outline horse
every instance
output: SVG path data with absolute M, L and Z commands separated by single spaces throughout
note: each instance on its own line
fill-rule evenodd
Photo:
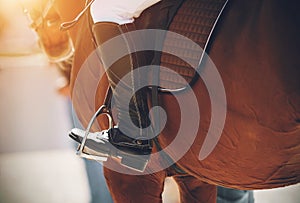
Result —
M 146 170 L 152 171 L 152 167 L 162 168 L 151 173 L 133 173 L 113 159 L 109 159 L 104 165 L 104 170 L 107 183 L 115 202 L 161 202 L 164 181 L 167 176 L 172 176 L 178 185 L 182 202 L 214 202 L 216 195 L 216 185 L 244 190 L 275 188 L 300 183 L 300 60 L 298 56 L 300 52 L 299 25 L 300 27 L 299 2 L 294 0 L 287 3 L 277 0 L 261 0 L 245 1 L 229 0 L 221 15 L 209 41 L 209 45 L 206 51 L 213 62 L 222 80 L 226 97 L 226 112 L 224 125 L 218 141 L 210 153 L 201 158 L 201 149 L 205 143 L 212 119 L 213 109 L 210 92 L 203 78 L 196 80 L 189 90 L 171 94 L 160 90 L 158 94 L 159 105 L 164 109 L 167 119 L 165 124 L 158 137 L 159 144 L 176 163 L 176 167 L 165 165 L 166 159 L 162 156 L 153 156 Z M 100 60 L 88 60 L 93 54 L 96 48 L 89 26 L 89 17 L 85 14 L 76 26 L 70 29 L 74 34 L 72 38 L 75 45 L 75 54 L 71 77 L 71 91 L 73 95 L 73 105 L 82 124 L 86 127 L 95 110 L 104 103 L 107 94 L 108 84 L 103 67 Z M 159 3 L 142 12 L 137 22 L 141 29 L 155 27 L 155 23 L 152 18 L 156 15 L 159 7 Z M 76 16 L 75 10 L 83 9 L 83 5 L 76 5 L 73 1 L 55 5 L 62 15 L 63 20 L 68 21 Z M 183 146 L 190 145 L 183 155 L 175 159 L 179 145 L 174 148 L 168 148 L 178 136 L 187 137 L 195 132 L 195 136 L 192 140 L 180 142 Z M 200 1 L 194 0 L 185 0 L 178 10 L 169 27 L 169 31 L 176 32 L 176 23 L 182 20 L 179 10 L 185 7 L 195 8 Z M 192 107 L 189 113 L 191 118 L 200 118 L 194 122 L 181 119 L 181 109 Z M 87 66 L 93 68 L 85 72 L 83 85 L 76 85 L 82 69 Z M 97 120 L 101 130 L 108 127 L 106 117 Z M 187 101 L 183 108 L 178 101 L 193 97 L 197 104 Z M 180 131 L 181 122 L 186 122 L 187 127 L 184 132 Z M 155 146 L 154 153 L 162 150 Z M 92 92 L 88 91 L 91 86 L 95 86 Z M 206 12 L 205 8 L 196 12 Z M 65 10 L 71 6 L 76 9 Z M 161 56 L 167 60 L 169 56 Z M 192 24 L 193 28 L 200 25 Z M 187 25 L 192 21 L 184 22 Z M 201 111 L 201 117 L 197 116 Z

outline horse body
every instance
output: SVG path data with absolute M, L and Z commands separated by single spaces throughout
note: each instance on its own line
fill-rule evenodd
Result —
M 198 100 L 201 116 L 200 129 L 194 143 L 188 153 L 177 163 L 186 170 L 206 181 L 212 181 L 227 186 L 236 186 L 240 188 L 261 188 L 281 186 L 287 183 L 295 183 L 299 181 L 300 164 L 299 145 L 300 141 L 299 116 L 300 103 L 299 96 L 299 72 L 300 62 L 297 57 L 300 42 L 297 38 L 300 19 L 293 8 L 277 2 L 259 1 L 244 2 L 230 1 L 226 11 L 217 29 L 209 53 L 210 57 L 216 65 L 224 83 L 227 99 L 227 114 L 225 126 L 220 140 L 212 154 L 202 161 L 197 158 L 207 132 L 211 114 L 209 100 L 204 98 L 209 98 L 202 83 L 198 81 L 193 88 Z M 180 125 L 177 118 L 180 113 L 176 110 L 173 96 L 162 96 L 164 107 L 168 113 L 168 124 L 165 131 L 161 137 L 163 143 L 172 135 L 176 135 L 176 126 Z M 179 96 L 187 98 L 187 95 L 183 94 Z
M 211 200 L 215 190 L 211 185 L 219 185 L 241 189 L 264 189 L 284 186 L 300 182 L 300 62 L 299 56 L 300 50 L 300 41 L 299 36 L 300 16 L 296 10 L 300 3 L 292 0 L 287 3 L 280 1 L 229 1 L 222 17 L 215 30 L 209 46 L 209 56 L 215 64 L 221 76 L 225 89 L 227 101 L 227 113 L 225 125 L 220 140 L 210 155 L 203 160 L 199 160 L 199 153 L 209 128 L 211 116 L 211 105 L 208 93 L 203 81 L 198 80 L 192 88 L 194 90 L 178 93 L 175 97 L 186 98 L 191 94 L 196 95 L 199 110 L 201 114 L 197 135 L 191 147 L 176 163 L 190 175 L 185 179 L 177 178 L 183 195 L 187 193 L 187 185 L 199 186 L 197 197 L 207 197 L 204 201 Z M 84 87 L 76 87 L 76 79 L 85 61 L 95 49 L 88 26 L 88 19 L 84 18 L 81 23 L 81 31 L 78 35 L 71 84 L 74 89 L 73 94 L 74 105 L 81 121 L 85 126 L 97 107 L 103 103 L 108 85 L 105 75 L 100 81 L 95 72 L 91 71 L 86 75 L 87 85 L 97 84 L 97 88 L 93 98 L 88 96 Z M 169 169 L 148 175 L 138 176 L 133 176 L 122 174 L 106 169 L 105 171 L 109 187 L 116 199 L 126 202 L 125 195 L 135 200 L 142 199 L 149 193 L 153 194 L 153 201 L 161 194 L 164 177 L 169 174 Z M 180 109 L 174 95 L 166 94 L 159 94 L 160 104 L 165 110 L 168 117 L 167 123 L 159 137 L 160 143 L 164 149 L 175 139 L 180 125 Z M 131 187 L 147 184 L 149 189 L 144 189 L 145 193 L 137 194 Z M 97 67 L 102 67 L 100 62 L 94 60 L 87 65 Z M 171 157 L 176 155 L 176 148 L 167 150 Z M 104 120 L 100 118 L 99 123 L 102 128 L 106 127 Z M 88 99 L 95 99 L 95 105 L 90 105 Z M 108 164 L 117 165 L 111 159 Z M 196 193 L 192 195 L 185 195 L 187 200 Z M 199 184 L 190 184 L 197 180 Z M 118 187 L 117 192 L 113 187 Z

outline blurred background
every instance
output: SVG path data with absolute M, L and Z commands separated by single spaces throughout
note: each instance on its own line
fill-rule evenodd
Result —
M 91 198 L 87 175 L 83 160 L 76 156 L 74 144 L 67 136 L 68 132 L 72 127 L 68 101 L 67 97 L 58 93 L 57 88 L 61 77 L 55 65 L 51 64 L 39 48 L 37 35 L 29 26 L 30 22 L 24 13 L 20 2 L 16 0 L 0 0 L 0 120 L 0 203 L 69 203 L 88 203 Z M 300 203 L 300 184 L 284 188 L 269 190 L 254 191 L 255 203 Z M 172 179 L 167 179 L 166 183 L 167 187 L 164 193 L 165 202 L 172 203 L 178 202 L 177 188 L 173 183 Z

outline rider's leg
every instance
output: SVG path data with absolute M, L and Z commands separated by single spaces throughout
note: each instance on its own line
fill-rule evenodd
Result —
M 149 137 L 149 130 L 141 130 L 150 126 L 150 122 L 148 114 L 149 113 L 147 99 L 147 88 L 137 89 L 139 83 L 141 79 L 141 76 L 136 68 L 141 67 L 146 65 L 146 58 L 144 54 L 140 52 L 136 53 L 132 50 L 138 43 L 142 43 L 142 40 L 138 39 L 132 39 L 130 33 L 126 38 L 123 34 L 135 30 L 134 24 L 119 25 L 115 23 L 105 22 L 98 22 L 93 25 L 92 29 L 95 40 L 98 46 L 99 55 L 106 70 L 109 82 L 113 92 L 113 95 L 118 117 L 118 128 L 111 131 L 110 138 L 110 142 L 115 145 L 121 147 L 126 150 L 131 147 L 135 150 L 140 150 L 141 153 L 150 153 L 151 148 L 151 144 L 147 137 Z M 114 50 L 123 50 L 128 54 L 115 62 L 111 65 L 109 65 L 111 59 L 115 59 L 114 54 Z M 112 44 L 111 46 L 101 46 L 106 42 L 116 36 L 119 36 L 117 42 Z M 130 137 L 138 141 L 134 144 L 130 141 L 129 145 L 126 145 L 127 139 L 126 137 Z M 128 79 L 122 78 L 127 75 Z

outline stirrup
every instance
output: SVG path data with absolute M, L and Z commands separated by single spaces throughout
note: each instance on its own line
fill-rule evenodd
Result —
M 76 154 L 81 157 L 84 158 L 101 162 L 107 161 L 109 154 L 99 153 L 95 153 L 95 151 L 90 149 L 88 148 L 90 147 L 86 147 L 88 149 L 85 149 L 86 143 L 89 135 L 90 134 L 90 130 L 95 120 L 100 114 L 104 114 L 108 117 L 109 123 L 109 128 L 110 130 L 113 126 L 113 121 L 108 109 L 107 109 L 106 105 L 102 105 L 93 116 L 90 121 L 85 131 L 84 132 L 84 136 L 81 140 L 80 137 L 79 139 L 80 135 L 77 128 L 74 128 L 70 131 L 69 136 L 76 141 L 80 143 L 78 148 Z M 76 136 L 78 136 L 77 139 L 79 140 L 75 140 Z M 87 152 L 84 152 L 84 148 L 85 150 Z M 96 155 L 91 155 L 94 154 Z
M 93 116 L 88 125 L 85 131 L 76 128 L 72 129 L 69 135 L 71 138 L 80 143 L 77 151 L 77 155 L 83 158 L 94 160 L 99 162 L 103 162 L 107 161 L 108 157 L 113 157 L 121 159 L 120 164 L 126 167 L 140 172 L 144 171 L 150 158 L 151 151 L 150 147 L 146 153 L 135 153 L 129 150 L 125 150 L 120 148 L 120 146 L 116 146 L 114 143 L 110 143 L 111 139 L 110 133 L 114 131 L 113 125 L 113 121 L 109 111 L 105 105 L 102 105 Z M 91 133 L 90 131 L 91 127 L 95 120 L 100 114 L 104 114 L 108 117 L 109 123 L 109 129 L 96 133 Z

